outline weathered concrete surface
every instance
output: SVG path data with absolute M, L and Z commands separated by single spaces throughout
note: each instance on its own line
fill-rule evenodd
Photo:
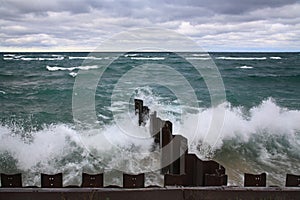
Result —
M 210 187 L 212 188 L 206 187 L 208 188 L 186 188 L 184 191 L 184 200 L 194 200 L 198 199 L 209 200 L 232 200 L 230 199 L 239 200 L 300 200 L 300 188 L 274 188 L 266 187 L 262 188 L 254 187 L 250 188 L 230 187 Z
M 228 199 L 241 200 L 300 200 L 300 188 L 278 188 L 274 187 L 254 188 L 230 187 L 184 187 L 169 187 L 167 188 L 153 188 L 131 189 L 117 188 L 119 189 L 105 188 L 31 188 L 0 188 L 0 200 L 30 200 L 34 199 L 53 200 L 57 199 L 62 200 L 72 199 L 77 200 L 164 200 L 168 199 L 175 200 L 224 200 Z

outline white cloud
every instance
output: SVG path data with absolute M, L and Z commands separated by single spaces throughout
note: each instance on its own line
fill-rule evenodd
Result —
M 300 15 L 300 4 L 293 0 L 282 1 L 278 0 L 272 2 L 263 0 L 261 1 L 255 0 L 244 3 L 237 0 L 230 0 L 225 2 L 220 0 L 209 2 L 202 0 L 195 1 L 191 0 L 185 2 L 164 0 L 160 1 L 156 0 L 144 2 L 136 0 L 128 1 L 122 1 L 106 0 L 102 1 L 90 0 L 79 0 L 75 1 L 65 0 L 40 1 L 32 0 L 25 1 L 19 0 L 1 0 L 0 5 L 0 39 L 1 43 L 0 50 L 5 51 L 15 49 L 45 48 L 52 49 L 93 49 L 104 40 L 121 31 L 125 31 L 129 29 L 155 26 L 172 29 L 191 38 L 208 50 L 228 50 L 232 49 L 243 50 L 259 49 L 264 50 L 270 49 L 281 50 L 299 50 L 300 42 L 299 37 Z

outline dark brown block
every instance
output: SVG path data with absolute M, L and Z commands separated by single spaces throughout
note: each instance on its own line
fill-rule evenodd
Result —
M 215 161 L 209 160 L 211 161 L 201 161 L 203 166 L 203 174 L 213 174 L 224 175 L 225 173 L 225 168 L 221 165 Z
M 286 176 L 286 187 L 300 187 L 300 175 L 288 174 Z
M 171 162 L 173 161 L 172 158 L 172 145 L 169 143 L 171 142 L 173 138 L 172 131 L 172 124 L 170 121 L 166 121 L 165 120 L 164 125 L 161 130 L 161 135 L 160 148 L 162 148 L 162 156 L 161 160 L 162 166 L 165 166 L 161 169 L 161 173 L 164 174 L 171 173 Z
M 225 175 L 225 168 L 221 165 L 218 163 L 214 161 L 203 161 L 200 159 L 194 154 L 187 154 L 185 160 L 185 170 L 187 177 L 187 182 L 189 186 L 204 186 L 205 184 L 205 174 L 211 175 L 220 176 Z M 227 179 L 228 178 L 224 177 L 219 179 L 223 181 L 221 185 L 227 185 Z M 213 184 L 211 183 L 206 183 L 209 184 Z M 208 180 L 211 181 L 213 180 Z
M 143 106 L 142 115 L 143 124 L 145 125 L 146 122 L 149 118 L 149 114 L 150 110 L 147 106 Z
M 205 186 L 220 186 L 227 185 L 227 181 L 228 179 L 227 175 L 210 174 L 205 174 L 204 185 Z
M 85 187 L 91 187 L 89 188 L 96 187 L 103 187 L 103 173 L 99 174 L 92 174 L 82 173 L 82 185 L 80 186 Z
M 203 176 L 202 171 L 201 160 L 194 154 L 187 154 L 185 157 L 185 170 L 187 177 L 187 186 L 202 186 L 203 184 Z
M 61 188 L 62 186 L 62 173 L 58 173 L 58 174 L 51 175 L 45 174 L 41 174 L 41 187 L 48 188 Z
M 127 174 L 123 174 L 123 187 L 126 188 L 144 188 L 144 173 L 135 175 Z
M 187 176 L 185 175 L 169 174 L 165 174 L 164 177 L 164 186 L 187 186 Z
M 157 144 L 161 143 L 160 142 L 160 132 L 162 125 L 162 120 L 156 116 L 158 115 L 157 114 L 155 110 L 151 115 L 150 113 L 150 128 L 149 126 L 151 136 L 154 138 L 154 142 Z
M 63 187 L 65 188 L 80 188 L 80 186 L 76 185 L 69 185 L 67 186 Z
M 161 131 L 162 136 L 161 137 L 162 139 L 161 144 L 161 148 L 162 148 L 169 144 L 173 138 L 172 131 L 172 123 L 169 121 L 165 121 Z
M 109 185 L 105 186 L 105 188 L 122 188 L 120 186 L 116 185 Z
M 138 115 L 138 120 L 139 126 L 141 126 L 143 121 L 142 112 L 143 114 L 143 101 L 139 99 L 136 99 L 134 100 L 135 104 L 135 114 Z
M 244 176 L 244 186 L 247 187 L 266 187 L 266 173 L 258 174 L 251 174 L 245 173 Z
M 10 175 L 1 173 L 1 186 L 4 187 L 22 187 L 22 177 L 21 173 L 16 174 L 12 174 Z
M 134 99 L 135 105 L 135 114 L 143 113 L 142 112 L 143 108 L 143 101 L 139 99 Z
M 172 161 L 173 161 L 170 167 L 170 173 L 173 174 L 185 174 L 185 157 L 187 153 L 188 149 L 187 150 L 188 143 L 186 138 L 180 135 L 175 135 L 173 136 L 172 145 Z

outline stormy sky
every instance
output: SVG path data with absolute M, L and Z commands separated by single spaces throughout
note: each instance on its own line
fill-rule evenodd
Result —
M 207 51 L 300 51 L 300 0 L 185 0 L 153 0 L 149 1 L 133 0 L 120 1 L 108 0 L 0 0 L 0 51 L 79 51 L 92 50 L 103 41 L 120 32 L 135 28 L 152 27 L 159 27 L 173 30 L 190 38 Z

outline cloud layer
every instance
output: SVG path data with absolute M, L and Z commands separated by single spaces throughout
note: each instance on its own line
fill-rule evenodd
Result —
M 33 50 L 67 51 L 84 50 L 91 50 L 97 47 L 101 42 L 119 32 L 134 28 L 152 27 L 153 26 L 167 28 L 190 37 L 206 50 L 213 51 L 300 51 L 300 2 L 296 0 L 229 0 L 225 1 L 221 0 L 206 1 L 202 0 L 188 0 L 184 1 L 174 0 L 158 0 L 146 1 L 132 0 L 128 1 L 100 0 L 53 0 L 49 1 L 39 0 L 0 0 L 0 51 Z

